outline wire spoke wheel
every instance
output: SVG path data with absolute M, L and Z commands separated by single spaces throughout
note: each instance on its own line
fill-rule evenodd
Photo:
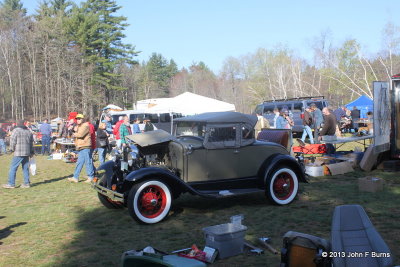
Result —
M 298 191 L 298 179 L 296 173 L 289 167 L 282 167 L 282 166 L 275 169 L 270 176 L 267 182 L 266 194 L 269 200 L 276 204 L 280 205 L 284 205 L 288 204 L 292 202 L 296 196 Z
M 171 194 L 170 190 L 167 185 L 162 182 L 158 180 L 150 180 L 138 184 L 132 187 L 128 199 L 128 206 L 131 217 L 141 223 L 150 224 L 159 222 L 165 218 L 169 213 L 172 201 Z
M 149 218 L 154 218 L 160 215 L 166 206 L 166 195 L 163 189 L 158 186 L 151 185 L 143 189 L 138 198 L 139 204 L 138 202 L 138 207 L 139 211 L 144 217 Z

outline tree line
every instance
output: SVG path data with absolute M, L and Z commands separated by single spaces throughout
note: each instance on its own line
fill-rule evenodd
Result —
M 237 111 L 249 113 L 253 110 L 255 105 L 265 100 L 307 96 L 325 96 L 334 105 L 344 104 L 361 95 L 372 97 L 372 81 L 382 80 L 386 81 L 394 74 L 400 71 L 400 29 L 389 22 L 382 31 L 383 49 L 373 54 L 366 54 L 361 44 L 354 39 L 347 40 L 335 47 L 331 32 L 323 32 L 312 41 L 313 63 L 306 60 L 287 47 L 279 46 L 272 49 L 260 48 L 243 56 L 226 58 L 221 71 L 217 74 L 208 68 L 205 62 L 194 63 L 190 66 L 179 69 L 173 59 L 167 59 L 155 52 L 147 61 L 139 62 L 135 59 L 138 53 L 133 45 L 124 43 L 124 31 L 127 26 L 125 17 L 117 15 L 120 8 L 114 0 L 86 0 L 78 5 L 66 0 L 43 1 L 33 16 L 26 16 L 26 10 L 19 0 L 2 0 L 0 6 L 0 120 L 30 118 L 40 120 L 57 116 L 64 117 L 68 112 L 79 111 L 95 119 L 103 106 L 111 103 L 131 109 L 137 100 L 161 97 L 171 97 L 187 91 L 236 104 Z

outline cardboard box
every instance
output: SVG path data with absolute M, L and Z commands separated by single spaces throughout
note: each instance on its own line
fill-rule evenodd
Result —
M 382 191 L 383 189 L 384 184 L 384 180 L 380 178 L 374 177 L 364 177 L 358 179 L 358 183 L 359 191 L 371 192 L 375 192 Z
M 351 172 L 355 171 L 354 170 L 349 162 L 345 161 L 346 162 L 341 162 L 333 164 L 331 164 L 327 165 L 330 171 L 331 175 L 337 175 L 346 173 Z
M 375 153 L 374 150 L 374 146 L 372 143 L 367 149 L 363 156 L 361 161 L 360 162 L 360 168 L 365 171 L 371 171 L 372 169 L 376 164 L 379 153 Z

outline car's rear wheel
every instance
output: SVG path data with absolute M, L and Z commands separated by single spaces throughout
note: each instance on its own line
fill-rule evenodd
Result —
M 291 203 L 295 198 L 297 194 L 298 190 L 298 178 L 296 174 L 291 167 L 285 166 L 280 166 L 275 168 L 272 172 L 267 179 L 266 188 L 266 194 L 268 199 L 273 203 L 279 205 L 285 205 Z
M 168 186 L 164 183 L 158 180 L 148 180 L 133 186 L 129 193 L 128 200 L 128 208 L 130 216 L 137 221 L 141 223 L 148 224 L 152 224 L 157 223 L 164 219 L 168 214 L 170 210 L 172 201 L 171 192 Z
M 106 207 L 110 209 L 121 209 L 124 207 L 123 203 L 111 200 L 111 199 L 106 196 L 102 195 L 103 194 L 98 193 L 98 197 L 101 203 Z M 99 185 L 106 187 L 106 178 L 105 174 L 102 174 L 102 177 L 99 177 Z

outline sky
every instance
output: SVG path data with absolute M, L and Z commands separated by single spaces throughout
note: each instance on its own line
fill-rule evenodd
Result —
M 388 21 L 400 27 L 399 19 L 395 16 L 396 12 L 397 1 L 393 0 L 345 0 L 326 1 L 309 0 L 293 1 L 285 0 L 278 1 L 264 0 L 158 0 L 135 1 L 131 0 L 116 0 L 117 4 L 122 7 L 119 13 L 127 18 L 128 26 L 124 32 L 126 36 L 125 43 L 134 44 L 136 51 L 141 51 L 136 59 L 140 62 L 148 60 L 152 53 L 158 53 L 168 60 L 172 59 L 178 64 L 178 68 L 188 67 L 194 63 L 203 62 L 212 70 L 217 73 L 221 70 L 225 60 L 229 57 L 239 57 L 254 52 L 259 48 L 273 49 L 281 45 L 285 46 L 293 50 L 295 54 L 307 60 L 311 63 L 313 55 L 312 45 L 317 37 L 323 32 L 330 32 L 334 45 L 339 45 L 348 39 L 353 38 L 359 42 L 366 54 L 374 54 L 380 51 L 382 47 L 382 32 Z M 33 14 L 40 1 L 34 0 L 22 0 L 24 7 L 28 9 L 28 14 Z M 75 0 L 76 4 L 81 1 Z

